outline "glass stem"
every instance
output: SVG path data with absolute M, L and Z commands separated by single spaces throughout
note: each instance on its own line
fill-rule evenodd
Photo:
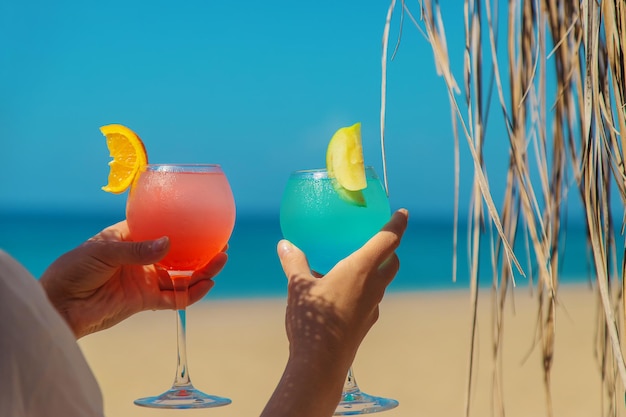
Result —
M 189 371 L 187 362 L 186 341 L 186 308 L 188 301 L 188 289 L 189 279 L 192 273 L 184 271 L 170 271 L 170 275 L 173 283 L 176 307 L 177 325 L 177 364 L 176 375 L 174 383 L 174 387 L 181 388 L 192 386 L 189 375 Z
M 343 393 L 347 394 L 355 392 L 359 390 L 359 388 L 357 384 L 356 379 L 353 372 L 352 367 L 350 367 L 344 384 Z

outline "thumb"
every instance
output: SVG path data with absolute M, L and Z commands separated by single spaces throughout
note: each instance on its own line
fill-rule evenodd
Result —
M 137 242 L 125 241 L 120 242 L 108 241 L 93 241 L 92 249 L 92 253 L 94 257 L 107 264 L 114 267 L 130 264 L 149 265 L 157 262 L 163 258 L 167 253 L 169 249 L 169 238 L 165 236 L 158 239 Z
M 304 273 L 305 274 L 310 274 L 310 269 L 305 254 L 297 247 L 287 240 L 283 239 L 277 244 L 277 251 L 280 262 L 285 274 L 288 279 L 296 275 Z

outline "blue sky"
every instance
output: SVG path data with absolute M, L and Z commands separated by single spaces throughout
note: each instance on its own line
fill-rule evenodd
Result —
M 365 160 L 382 174 L 379 126 L 382 37 L 388 2 L 323 0 L 309 3 L 286 1 L 259 2 L 255 1 L 222 2 L 194 0 L 180 2 L 116 0 L 102 2 L 63 0 L 56 2 L 28 2 L 6 1 L 0 3 L 0 134 L 2 149 L 0 208 L 12 210 L 124 210 L 125 198 L 100 191 L 107 179 L 109 155 L 98 126 L 121 122 L 142 136 L 151 162 L 220 163 L 230 180 L 240 213 L 277 212 L 284 183 L 291 170 L 324 167 L 326 145 L 336 129 L 361 121 Z M 454 174 L 452 134 L 446 88 L 436 73 L 429 44 L 410 23 L 405 23 L 399 50 L 388 68 L 387 155 L 391 204 L 393 208 L 404 206 L 423 216 L 452 214 Z M 463 38 L 462 4 L 444 6 L 453 65 L 461 78 Z M 462 141 L 463 205 L 467 202 L 472 171 L 466 144 Z M 506 136 L 492 150 L 506 163 Z M 392 23 L 391 49 L 399 32 L 399 8 Z

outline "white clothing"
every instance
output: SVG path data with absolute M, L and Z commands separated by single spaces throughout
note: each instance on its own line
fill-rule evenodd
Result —
M 50 303 L 41 285 L 26 269 L 4 251 L 0 250 L 0 417 L 104 417 L 102 396 L 97 382 L 80 349 L 70 328 Z

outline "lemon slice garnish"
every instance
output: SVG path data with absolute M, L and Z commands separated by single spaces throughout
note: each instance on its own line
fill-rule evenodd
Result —
M 365 201 L 361 190 L 367 187 L 361 136 L 361 122 L 348 127 L 343 127 L 336 131 L 329 143 L 326 155 L 326 166 L 329 177 L 333 179 L 333 186 L 343 200 L 359 205 L 365 205 Z

